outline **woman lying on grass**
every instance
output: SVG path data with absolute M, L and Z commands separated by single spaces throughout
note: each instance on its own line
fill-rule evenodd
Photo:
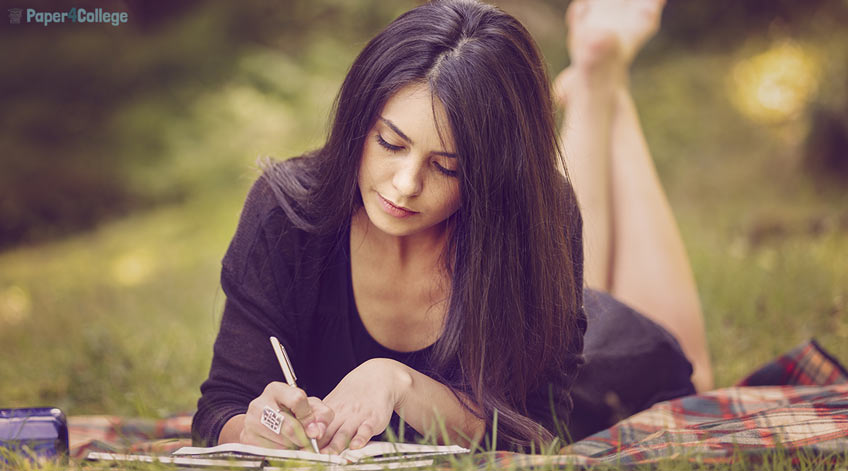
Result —
M 271 447 L 304 447 L 315 437 L 323 453 L 359 447 L 388 429 L 409 439 L 422 435 L 466 445 L 490 441 L 496 411 L 498 448 L 541 447 L 558 436 L 567 441 L 604 427 L 615 413 L 631 413 L 654 402 L 694 392 L 690 376 L 699 390 L 712 386 L 698 299 L 682 243 L 646 148 L 627 88 L 628 67 L 639 48 L 657 30 L 662 0 L 578 0 L 567 14 L 572 64 L 556 81 L 557 98 L 569 107 L 562 137 L 556 130 L 551 86 L 537 46 L 522 25 L 496 8 L 474 1 L 433 1 L 401 15 L 367 44 L 351 67 L 336 99 L 334 119 L 325 146 L 306 155 L 268 164 L 249 192 L 235 236 L 224 258 L 221 280 L 227 299 L 208 380 L 204 382 L 193 425 L 194 441 L 203 444 L 238 442 Z M 298 374 L 298 389 L 285 384 L 268 336 L 279 337 Z M 285 415 L 279 434 L 260 422 L 265 406 Z M 583 233 L 587 238 L 587 288 L 584 305 Z M 643 311 L 654 323 L 612 297 Z

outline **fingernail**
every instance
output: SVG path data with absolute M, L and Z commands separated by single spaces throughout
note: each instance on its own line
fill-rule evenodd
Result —
M 310 438 L 318 438 L 320 435 L 320 429 L 318 425 L 314 422 L 313 422 L 308 425 L 306 430 L 307 434 Z
M 362 440 L 360 439 L 356 439 L 350 442 L 350 448 L 354 449 L 358 448 L 362 446 Z
M 324 424 L 319 422 L 318 425 L 319 430 L 319 434 L 317 438 L 323 438 L 324 435 L 326 431 L 327 426 Z

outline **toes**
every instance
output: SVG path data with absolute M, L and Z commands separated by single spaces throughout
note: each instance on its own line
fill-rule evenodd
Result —
M 566 11 L 565 20 L 567 26 L 573 26 L 574 22 L 583 17 L 587 11 L 587 7 L 586 0 L 573 0 L 569 5 Z

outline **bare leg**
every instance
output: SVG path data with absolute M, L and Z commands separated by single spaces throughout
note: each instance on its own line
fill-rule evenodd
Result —
M 648 316 L 675 335 L 694 368 L 692 380 L 698 391 L 713 389 L 713 381 L 702 313 L 698 293 L 687 254 L 670 206 L 663 190 L 639 124 L 635 106 L 629 92 L 623 89 L 619 95 L 618 107 L 613 126 L 613 160 L 614 216 L 617 231 L 615 239 L 613 280 L 611 294 Z
M 589 286 L 606 291 L 643 313 L 675 335 L 694 368 L 692 380 L 698 391 L 712 389 L 713 383 L 701 308 L 689 261 L 669 204 L 661 185 L 641 129 L 627 80 L 629 66 L 638 49 L 657 31 L 663 0 L 577 0 L 570 6 L 567 18 L 573 62 L 557 79 L 555 86 L 561 102 L 569 104 L 563 134 L 567 163 L 584 216 L 584 235 L 586 239 L 586 281 Z
M 584 275 L 589 286 L 608 292 L 612 286 L 613 226 L 611 175 L 612 127 L 617 98 L 617 87 L 601 69 L 570 74 L 568 93 L 568 112 L 561 132 L 567 168 L 580 205 L 583 219 L 585 260 Z M 596 75 L 602 80 L 591 80 Z
M 640 48 L 659 28 L 659 15 L 665 0 L 575 0 L 570 4 L 566 17 L 569 33 L 568 44 L 573 64 L 559 75 L 554 86 L 562 103 L 568 102 L 568 111 L 563 130 L 564 153 L 583 212 L 586 241 L 586 258 L 585 274 L 588 285 L 606 291 L 611 291 L 613 280 L 614 224 L 611 158 L 613 137 L 611 133 L 621 88 L 626 88 L 630 64 Z

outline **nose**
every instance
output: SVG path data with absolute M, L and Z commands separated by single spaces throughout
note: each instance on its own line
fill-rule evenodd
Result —
M 393 184 L 400 194 L 406 197 L 411 197 L 416 196 L 421 193 L 423 186 L 423 178 L 421 164 L 410 156 L 399 162 L 393 177 Z

